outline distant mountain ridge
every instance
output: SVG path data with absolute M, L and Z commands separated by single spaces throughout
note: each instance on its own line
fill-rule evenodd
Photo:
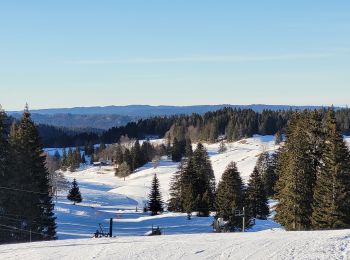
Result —
M 320 108 L 323 106 L 304 106 L 282 105 L 269 105 L 263 104 L 241 105 L 222 104 L 220 105 L 205 105 L 183 106 L 168 106 L 160 105 L 162 106 L 140 105 L 114 106 L 102 106 L 84 107 L 62 108 L 39 109 L 30 111 L 34 114 L 50 115 L 61 114 L 84 115 L 92 115 L 96 114 L 103 115 L 115 115 L 142 118 L 153 116 L 160 116 L 180 114 L 188 114 L 197 113 L 202 114 L 208 112 L 213 111 L 227 107 L 247 109 L 252 109 L 257 112 L 260 112 L 265 109 L 277 110 L 296 109 L 309 109 Z M 9 112 L 9 114 L 19 113 L 16 111 L 14 112 Z
M 139 105 L 94 107 L 55 108 L 51 109 L 45 109 L 31 110 L 33 120 L 38 124 L 44 124 L 59 127 L 64 127 L 72 129 L 85 129 L 106 130 L 112 127 L 117 127 L 125 125 L 130 122 L 136 121 L 140 119 L 158 116 L 185 115 L 189 115 L 193 113 L 203 114 L 207 112 L 215 111 L 226 107 L 246 109 L 251 109 L 257 112 L 260 112 L 266 109 L 275 110 L 302 109 L 313 109 L 322 108 L 319 106 L 300 106 L 278 105 L 266 105 L 262 104 L 244 105 L 235 105 L 224 104 L 220 105 L 206 105 L 184 106 L 161 106 Z M 22 112 L 8 112 L 8 114 L 18 119 L 21 117 Z

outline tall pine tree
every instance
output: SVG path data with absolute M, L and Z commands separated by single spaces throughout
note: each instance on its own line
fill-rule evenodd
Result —
M 250 216 L 254 218 L 262 219 L 266 219 L 269 215 L 269 211 L 268 202 L 264 187 L 261 176 L 259 173 L 258 169 L 255 167 L 253 172 L 250 177 L 248 184 L 248 187 L 246 193 L 246 202 L 247 210 Z
M 313 227 L 317 229 L 339 229 L 350 228 L 350 157 L 349 150 L 345 143 L 341 134 L 337 127 L 334 110 L 329 110 L 326 116 L 325 127 L 325 137 L 324 150 L 322 154 L 320 168 L 315 188 L 314 195 L 312 222 Z
M 27 106 L 17 129 L 13 128 L 10 135 L 11 155 L 14 161 L 13 168 L 10 178 L 12 187 L 16 187 L 19 191 L 12 194 L 11 207 L 6 214 L 20 217 L 21 225 L 20 229 L 28 231 L 19 233 L 14 232 L 11 239 L 17 241 L 28 241 L 29 233 L 30 229 L 32 232 L 32 240 L 36 241 L 43 240 L 56 239 L 56 230 L 55 219 L 53 211 L 54 207 L 50 193 L 49 178 L 49 174 L 45 166 L 45 162 L 46 158 L 39 138 L 39 134 L 36 127 L 31 119 Z
M 312 165 L 312 158 L 310 154 L 310 142 L 308 138 L 309 134 L 308 130 L 308 121 L 306 115 L 298 112 L 292 116 L 286 132 L 286 141 L 284 146 L 281 150 L 279 154 L 281 164 L 279 167 L 279 179 L 276 185 L 277 192 L 276 197 L 279 201 L 279 202 L 276 208 L 276 215 L 275 219 L 288 230 L 306 230 L 311 228 L 312 201 L 314 182 L 314 171 Z

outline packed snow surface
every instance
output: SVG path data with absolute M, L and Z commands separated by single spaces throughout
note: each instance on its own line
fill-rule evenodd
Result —
M 1 259 L 26 259 L 30 260 L 65 259 L 80 260 L 97 259 L 101 260 L 108 259 L 155 259 L 159 260 L 186 259 L 192 260 L 198 259 L 301 259 L 350 259 L 350 230 L 332 231 L 286 232 L 280 229 L 252 233 L 208 234 L 176 235 L 153 237 L 122 237 L 103 239 L 81 239 L 34 243 L 28 244 L 6 245 L 0 246 L 0 253 Z

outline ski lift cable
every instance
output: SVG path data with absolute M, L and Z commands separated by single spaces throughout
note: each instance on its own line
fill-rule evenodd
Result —
M 9 228 L 13 230 L 17 230 L 26 232 L 36 234 L 42 235 L 42 233 L 40 233 L 32 231 L 19 228 L 11 226 L 4 225 L 0 224 L 0 228 L 1 227 Z
M 13 218 L 4 216 L 5 215 L 0 215 L 0 218 L 11 220 L 18 221 L 20 222 L 27 221 L 24 217 L 21 216 L 22 219 Z M 34 221 L 30 221 L 30 223 L 37 223 L 38 225 L 38 222 Z
M 49 194 L 47 193 L 34 191 L 21 189 L 13 188 L 6 187 L 0 186 L 0 189 L 15 191 L 17 191 L 29 193 L 44 195 Z

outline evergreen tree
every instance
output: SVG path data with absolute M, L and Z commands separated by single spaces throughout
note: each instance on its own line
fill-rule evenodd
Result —
M 183 188 L 183 199 L 182 204 L 183 210 L 186 214 L 187 212 L 187 219 L 190 220 L 192 216 L 192 213 L 194 210 L 195 203 L 194 198 L 193 190 L 192 185 L 185 185 Z
M 34 123 L 31 119 L 27 105 L 21 120 L 17 129 L 13 128 L 10 135 L 11 155 L 15 163 L 12 166 L 11 176 L 9 176 L 10 187 L 16 187 L 19 191 L 11 194 L 11 206 L 6 213 L 8 215 L 17 216 L 21 216 L 18 223 L 24 223 L 20 228 L 28 231 L 19 233 L 14 230 L 8 233 L 10 237 L 7 241 L 28 241 L 29 229 L 32 231 L 32 240 L 35 241 L 56 239 L 56 231 L 55 219 L 53 211 L 54 207 L 50 193 L 51 189 L 49 182 L 49 174 L 45 166 L 46 157 L 43 151 L 38 132 Z M 25 190 L 32 192 L 23 192 Z
M 327 113 L 325 125 L 325 137 L 324 150 L 322 156 L 318 177 L 316 183 L 314 194 L 312 221 L 313 227 L 317 229 L 342 229 L 350 227 L 350 155 L 349 150 L 340 132 L 337 128 L 334 111 L 331 110 Z
M 214 206 L 215 194 L 215 178 L 210 159 L 206 150 L 202 144 L 198 143 L 197 147 L 189 161 L 188 167 L 190 167 L 189 172 L 193 171 L 194 175 L 193 186 L 193 191 L 201 199 L 198 201 L 202 201 L 204 195 L 207 191 L 208 201 L 208 208 L 203 207 L 205 204 L 202 203 L 200 207 L 196 205 L 199 216 L 209 216 L 208 212 L 216 207 Z
M 74 150 L 70 147 L 68 150 L 67 161 L 67 166 L 71 172 L 74 172 L 75 170 L 75 166 L 74 168 L 75 162 L 75 157 L 73 151 Z
M 5 113 L 2 109 L 0 104 L 0 182 L 1 186 L 5 187 L 9 187 L 11 186 L 9 182 L 10 166 L 9 146 L 8 139 L 8 131 L 6 123 L 6 119 L 7 117 Z M 0 208 L 2 213 L 8 212 L 10 204 L 8 204 L 10 197 L 9 199 L 10 194 L 5 189 L 0 189 Z M 0 243 L 7 239 L 7 230 L 0 230 Z M 9 223 L 5 219 L 1 218 L 1 212 L 0 214 L 0 220 L 3 225 L 8 225 Z
M 275 186 L 278 179 L 277 173 L 277 169 L 278 153 L 273 153 L 270 157 L 269 155 L 268 167 L 265 173 L 261 175 L 263 185 L 266 196 L 272 198 L 275 194 Z
M 67 199 L 73 202 L 75 206 L 76 203 L 80 203 L 82 202 L 82 198 L 77 181 L 74 179 L 72 183 L 71 189 L 69 191 L 69 195 L 68 193 Z
M 250 216 L 254 218 L 262 219 L 266 219 L 268 217 L 269 213 L 268 201 L 265 192 L 264 186 L 261 177 L 257 168 L 255 167 L 253 172 L 250 177 L 246 194 L 246 202 L 247 210 Z
M 308 126 L 308 121 L 305 115 L 306 114 L 296 113 L 292 117 L 286 133 L 286 141 L 284 146 L 281 150 L 279 155 L 281 164 L 279 167 L 279 178 L 276 184 L 277 193 L 276 196 L 279 202 L 276 208 L 276 215 L 275 219 L 288 230 L 308 230 L 311 226 L 312 203 L 314 182 L 314 173 L 312 163 L 312 158 L 310 155 L 310 148 L 311 146 L 308 138 L 309 134 L 307 130 Z
M 133 161 L 132 154 L 131 154 L 129 149 L 125 149 L 124 155 L 123 156 L 124 160 L 129 166 L 131 172 L 132 172 L 136 169 L 134 168 L 133 167 Z
M 190 138 L 186 138 L 185 152 L 184 156 L 185 154 L 185 157 L 189 158 L 190 157 L 193 155 L 192 143 Z
M 61 169 L 65 171 L 66 171 L 68 166 L 68 161 L 66 148 L 65 149 L 64 147 L 62 156 Z
M 71 166 L 74 170 L 74 171 L 78 169 L 79 169 L 82 157 L 80 151 L 79 147 L 76 147 L 74 151 L 73 158 L 72 166 Z
M 156 174 L 155 174 L 152 182 L 151 191 L 149 195 L 149 199 L 148 206 L 149 210 L 153 216 L 163 212 L 163 204 L 162 197 L 160 192 L 160 188 L 159 181 Z
M 181 145 L 177 138 L 174 138 L 172 149 L 172 161 L 176 162 L 180 162 L 182 158 L 181 147 Z
M 131 151 L 132 161 L 132 168 L 135 169 L 139 168 L 139 167 L 143 166 L 144 159 L 143 156 L 141 149 L 141 147 L 139 141 L 137 140 L 134 145 Z
M 235 210 L 242 210 L 244 206 L 244 187 L 243 182 L 238 171 L 236 163 L 230 163 L 223 174 L 218 186 L 216 197 L 216 207 L 217 213 L 216 218 L 222 218 L 227 224 L 225 228 L 229 231 L 236 231 L 242 228 L 242 217 L 235 216 Z

